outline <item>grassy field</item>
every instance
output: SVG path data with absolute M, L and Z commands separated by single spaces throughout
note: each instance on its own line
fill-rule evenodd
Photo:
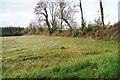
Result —
M 117 73 L 118 51 L 118 43 L 113 41 L 92 40 L 89 39 L 73 38 L 53 37 L 43 36 L 23 36 L 19 37 L 4 37 L 2 38 L 3 42 L 2 44 L 3 51 L 2 55 L 3 67 L 2 66 L 3 74 L 3 78 L 51 78 L 75 78 L 73 77 L 80 78 L 108 78 L 117 77 Z

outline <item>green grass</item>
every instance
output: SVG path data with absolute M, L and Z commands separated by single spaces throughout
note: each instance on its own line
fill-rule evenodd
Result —
M 58 37 L 38 36 L 23 36 L 19 37 L 3 37 L 2 40 L 3 40 L 2 47 L 3 51 L 2 55 L 3 67 L 2 65 L 3 78 L 51 78 L 75 78 L 73 77 L 80 78 L 108 78 L 117 77 L 118 56 L 118 43 L 113 41 L 93 40 L 77 38 L 68 38 Z

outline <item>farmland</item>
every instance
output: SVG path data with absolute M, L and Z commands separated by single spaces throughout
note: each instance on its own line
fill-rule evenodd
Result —
M 23 36 L 19 37 L 2 37 L 2 60 L 3 64 L 2 65 L 3 78 L 75 78 L 73 77 L 80 78 L 108 78 L 117 77 L 117 73 L 118 51 L 118 43 L 114 41 L 93 40 L 92 39 L 76 38 L 59 37 L 41 36 Z

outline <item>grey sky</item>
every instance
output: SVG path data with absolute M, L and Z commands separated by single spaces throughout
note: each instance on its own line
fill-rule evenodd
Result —
M 33 11 L 34 11 L 34 6 L 35 8 L 36 4 L 39 0 L 26 0 L 22 1 L 18 0 L 0 0 L 0 27 L 5 26 L 10 26 L 8 25 L 15 26 L 24 26 L 22 27 L 26 26 L 24 27 L 28 26 L 29 22 L 35 18 L 35 15 Z M 105 16 L 105 23 L 108 23 L 110 20 L 111 24 L 112 24 L 118 21 L 118 1 L 120 0 L 103 0 L 103 4 L 105 13 L 104 12 Z M 98 17 L 99 4 L 99 0 L 82 0 L 83 2 L 84 13 L 85 19 L 87 22 L 91 22 L 89 21 L 93 22 L 94 20 L 94 18 Z M 76 20 L 79 20 L 80 16 L 78 13 Z M 73 0 L 77 3 L 79 2 L 76 2 L 80 0 Z
M 119 16 L 118 14 L 118 19 L 120 22 L 120 2 L 119 0 L 118 8 L 118 12 Z

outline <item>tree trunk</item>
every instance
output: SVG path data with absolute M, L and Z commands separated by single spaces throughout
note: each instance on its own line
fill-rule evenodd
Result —
M 104 13 L 102 4 L 102 0 L 100 0 L 100 5 L 101 15 L 102 23 L 102 27 L 104 27 Z
M 48 14 L 46 9 L 44 9 L 45 13 L 45 15 L 44 15 L 46 19 L 45 20 L 48 27 L 48 30 L 51 35 L 51 28 L 48 18 Z
M 67 24 L 69 26 L 70 30 L 71 34 L 72 32 L 72 28 L 68 21 L 64 18 L 62 18 Z
M 81 21 L 82 31 L 84 27 L 85 27 L 83 15 L 83 12 L 81 0 L 78 1 L 80 1 L 80 5 L 79 5 L 81 13 Z
M 55 3 L 56 2 L 51 2 L 49 8 L 52 19 L 51 21 L 51 25 L 52 33 L 57 29 L 57 25 L 56 16 L 56 12 L 55 14 L 56 11 L 54 10 L 58 9 L 55 7 L 57 7 Z
M 60 5 L 60 10 L 61 22 L 60 24 L 61 28 L 60 32 L 62 32 L 63 26 L 62 27 L 63 22 L 63 18 L 64 12 L 63 14 L 64 8 L 64 0 L 60 0 L 60 4 L 59 7 Z

